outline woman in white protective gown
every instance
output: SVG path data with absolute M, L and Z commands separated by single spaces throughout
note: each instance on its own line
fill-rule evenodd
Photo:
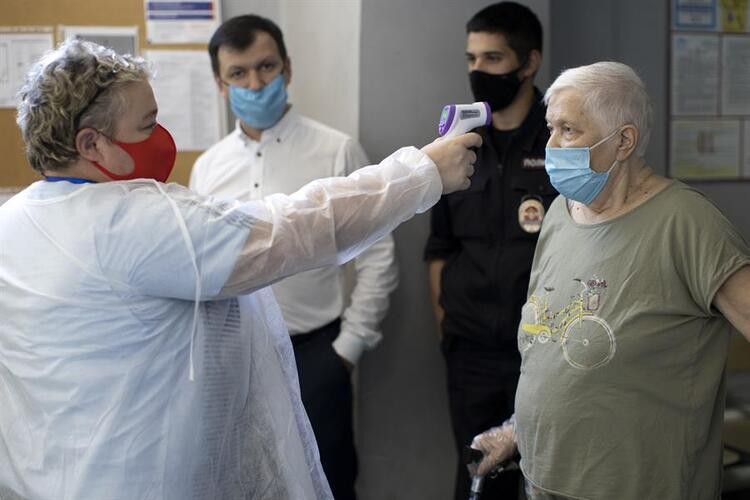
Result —
M 165 184 L 177 152 L 170 134 L 157 122 L 157 108 L 144 61 L 75 39 L 44 56 L 29 73 L 21 93 L 17 119 L 30 165 L 44 177 L 0 207 L 0 499 L 307 499 L 332 497 L 317 457 L 316 444 L 300 401 L 292 352 L 275 300 L 266 285 L 302 270 L 344 262 L 418 212 L 428 209 L 443 193 L 467 187 L 475 155 L 467 149 L 481 142 L 476 134 L 399 150 L 377 166 L 367 167 L 349 177 L 316 181 L 290 196 L 274 195 L 255 202 L 242 203 L 199 196 L 177 184 Z

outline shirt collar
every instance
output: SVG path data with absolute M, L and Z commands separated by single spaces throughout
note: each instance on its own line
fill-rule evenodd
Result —
M 259 144 L 265 144 L 271 142 L 282 142 L 286 139 L 296 123 L 299 116 L 294 109 L 290 107 L 276 124 L 262 132 Z M 237 118 L 234 133 L 245 143 L 252 142 L 256 142 L 245 134 L 241 127 L 240 120 Z

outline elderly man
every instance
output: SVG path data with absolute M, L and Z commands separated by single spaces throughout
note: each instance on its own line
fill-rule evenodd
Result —
M 561 195 L 555 200 L 542 228 L 518 335 L 522 364 L 514 419 L 475 438 L 474 445 L 487 453 L 478 473 L 482 474 L 510 456 L 517 444 L 530 498 L 705 499 L 721 496 L 721 433 L 725 394 L 723 376 L 732 325 L 750 339 L 750 249 L 734 227 L 709 200 L 685 184 L 656 175 L 643 159 L 648 142 L 651 108 L 642 80 L 628 66 L 614 62 L 604 62 L 564 71 L 546 92 L 547 120 L 551 134 L 546 153 L 546 170 Z
M 466 148 L 480 146 L 481 138 L 473 133 L 426 146 L 422 151 L 406 147 L 374 167 L 365 167 L 349 177 L 314 181 L 291 195 L 273 195 L 248 203 L 221 201 L 198 195 L 178 185 L 164 184 L 175 161 L 175 146 L 169 133 L 156 121 L 158 112 L 144 61 L 74 39 L 44 57 L 32 69 L 21 92 L 18 118 L 31 166 L 45 177 L 0 207 L 0 316 L 4 321 L 0 339 L 0 498 L 128 499 L 331 498 L 299 394 L 290 342 L 268 284 L 293 273 L 350 259 L 405 220 L 435 203 L 442 193 L 467 187 L 475 155 Z

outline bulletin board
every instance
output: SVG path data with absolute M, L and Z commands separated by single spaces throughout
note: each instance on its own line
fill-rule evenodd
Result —
M 750 181 L 750 0 L 671 0 L 670 25 L 670 68 L 669 173 L 671 177 L 689 180 L 724 181 Z
M 206 51 L 205 43 L 171 44 L 152 44 L 146 39 L 144 8 L 144 0 L 99 0 L 95 2 L 88 0 L 2 0 L 2 18 L 0 25 L 14 27 L 51 27 L 55 37 L 54 44 L 60 43 L 58 31 L 61 25 L 80 26 L 138 26 L 138 42 L 141 54 L 149 50 L 165 50 Z M 16 109 L 2 108 L 0 112 L 0 155 L 2 155 L 2 165 L 0 169 L 0 188 L 23 187 L 40 179 L 39 174 L 32 170 L 25 158 L 21 134 L 15 122 Z M 188 183 L 190 170 L 201 151 L 180 151 L 170 180 L 184 184 Z

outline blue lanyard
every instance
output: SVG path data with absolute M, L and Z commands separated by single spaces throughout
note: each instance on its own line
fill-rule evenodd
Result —
M 46 181 L 53 182 L 65 181 L 70 182 L 74 184 L 95 183 L 94 181 L 87 179 L 72 177 L 56 176 L 48 176 L 44 178 Z

